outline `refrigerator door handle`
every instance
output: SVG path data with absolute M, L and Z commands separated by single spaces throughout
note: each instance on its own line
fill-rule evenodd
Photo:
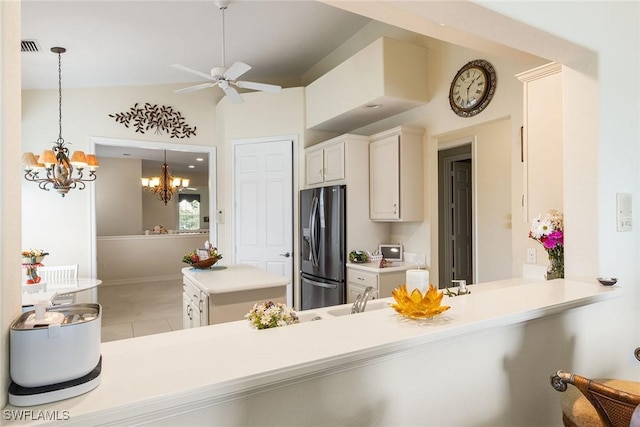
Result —
M 331 289 L 335 289 L 337 288 L 337 284 L 331 284 L 319 282 L 306 278 L 303 279 L 312 285 L 312 286 L 316 286 Z
M 311 262 L 314 267 L 318 267 L 317 241 L 316 231 L 317 229 L 316 225 L 317 221 L 318 198 L 314 196 L 312 202 L 310 214 L 309 224 L 310 228 L 310 257 Z

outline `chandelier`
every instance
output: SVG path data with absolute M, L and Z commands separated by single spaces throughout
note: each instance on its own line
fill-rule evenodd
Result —
M 172 196 L 172 195 L 185 189 L 189 186 L 189 181 L 191 180 L 172 176 L 169 172 L 168 165 L 166 161 L 166 149 L 164 152 L 164 162 L 161 168 L 161 175 L 149 178 L 142 177 L 141 180 L 143 190 L 157 195 L 158 199 L 164 202 L 165 207 Z
M 62 95 L 61 72 L 61 54 L 67 50 L 62 47 L 54 47 L 50 50 L 58 55 L 58 83 L 59 95 L 58 99 L 59 115 L 59 133 L 57 141 L 51 150 L 44 150 L 40 156 L 36 156 L 31 152 L 22 153 L 22 164 L 25 170 L 25 180 L 38 183 L 39 188 L 46 191 L 50 190 L 47 186 L 51 186 L 64 197 L 71 189 L 77 188 L 81 190 L 85 188 L 85 182 L 93 181 L 97 178 L 95 172 L 99 165 L 96 156 L 92 154 L 86 154 L 82 151 L 75 151 L 69 159 L 69 151 L 62 136 Z M 87 177 L 83 176 L 85 167 L 89 167 L 89 173 Z M 39 175 L 43 170 L 46 174 L 45 178 Z

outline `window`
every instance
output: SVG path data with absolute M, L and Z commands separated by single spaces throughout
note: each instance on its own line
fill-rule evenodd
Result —
M 179 194 L 179 230 L 198 230 L 200 227 L 200 195 L 194 194 Z

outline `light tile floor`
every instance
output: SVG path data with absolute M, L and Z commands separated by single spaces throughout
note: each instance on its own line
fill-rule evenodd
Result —
M 98 301 L 102 307 L 102 342 L 124 339 L 178 330 L 182 329 L 182 284 L 179 280 L 162 282 L 107 286 L 98 287 Z

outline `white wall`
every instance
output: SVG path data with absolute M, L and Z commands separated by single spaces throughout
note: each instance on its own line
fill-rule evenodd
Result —
M 99 174 L 100 179 L 95 181 L 96 195 L 95 199 L 96 207 L 96 224 L 98 236 L 135 235 L 141 234 L 142 226 L 142 193 L 140 185 L 141 169 L 141 161 L 137 159 L 126 159 L 104 158 L 100 160 Z
M 98 265 L 98 276 L 104 283 L 100 286 L 119 285 L 126 285 L 134 283 L 153 283 L 164 280 L 181 280 L 181 269 L 189 265 L 182 263 L 183 256 L 191 251 L 204 247 L 204 242 L 209 239 L 209 234 L 167 234 L 165 235 L 99 237 L 97 241 Z

